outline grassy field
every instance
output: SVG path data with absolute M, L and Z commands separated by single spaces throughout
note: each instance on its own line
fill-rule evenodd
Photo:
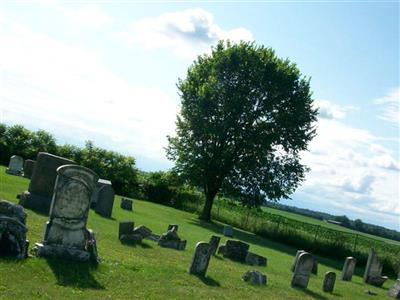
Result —
M 211 258 L 206 279 L 201 279 L 187 273 L 195 245 L 200 240 L 208 241 L 210 236 L 222 232 L 222 224 L 201 223 L 195 215 L 149 202 L 135 201 L 133 213 L 119 209 L 120 197 L 116 196 L 112 219 L 103 218 L 91 211 L 89 216 L 88 227 L 94 230 L 96 234 L 99 254 L 103 261 L 96 267 L 86 264 L 60 260 L 31 257 L 23 261 L 0 258 L 0 299 L 162 299 L 385 299 L 388 288 L 394 281 L 386 282 L 382 289 L 363 284 L 361 276 L 364 266 L 358 266 L 352 282 L 343 282 L 338 279 L 333 294 L 325 293 L 321 290 L 324 273 L 329 270 L 335 271 L 339 277 L 343 262 L 317 256 L 319 263 L 318 276 L 312 275 L 308 289 L 303 290 L 290 288 L 291 275 L 290 268 L 297 249 L 259 237 L 244 231 L 235 230 L 235 237 L 250 244 L 250 250 L 268 258 L 268 267 L 253 267 L 216 256 Z M 158 234 L 165 231 L 169 223 L 180 224 L 179 231 L 181 237 L 188 240 L 187 249 L 183 251 L 161 248 L 155 242 L 145 241 L 142 245 L 134 246 L 122 245 L 118 239 L 118 220 L 134 220 L 136 225 L 144 224 Z M 29 183 L 27 179 L 5 174 L 4 168 L 0 166 L 0 198 L 16 202 L 16 195 L 27 188 Z M 32 244 L 42 239 L 43 230 L 47 217 L 27 209 L 28 238 Z M 268 275 L 268 286 L 251 286 L 240 280 L 244 271 L 256 269 Z M 364 294 L 366 289 L 375 292 L 378 296 Z
M 267 212 L 285 217 L 299 221 L 322 226 L 327 228 L 345 232 L 349 233 L 358 234 L 366 237 L 371 238 L 389 243 L 396 245 L 400 245 L 400 242 L 393 240 L 361 232 L 357 231 L 337 225 L 329 223 L 313 218 L 301 215 L 294 213 L 281 210 L 267 207 L 263 207 L 262 209 Z

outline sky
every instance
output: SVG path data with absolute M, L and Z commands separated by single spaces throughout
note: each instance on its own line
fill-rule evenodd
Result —
M 400 230 L 399 151 L 399 109 L 400 101 L 399 60 L 399 2 L 394 1 L 109 1 L 4 1 L 0 3 L 0 122 L 8 124 L 22 124 L 31 130 L 44 129 L 54 134 L 59 144 L 68 143 L 82 146 L 86 140 L 91 140 L 98 146 L 135 157 L 139 168 L 146 171 L 167 170 L 174 164 L 165 157 L 166 136 L 174 134 L 176 116 L 180 108 L 180 100 L 176 86 L 179 78 L 184 79 L 187 70 L 197 55 L 210 52 L 211 46 L 221 39 L 252 41 L 274 49 L 277 56 L 287 58 L 296 63 L 303 75 L 310 78 L 315 106 L 320 112 L 316 126 L 318 135 L 310 144 L 309 151 L 302 153 L 302 161 L 311 168 L 303 184 L 285 204 L 341 215 Z

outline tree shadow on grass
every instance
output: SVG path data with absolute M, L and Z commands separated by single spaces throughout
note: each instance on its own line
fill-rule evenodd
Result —
M 213 277 L 205 276 L 206 277 L 201 276 L 197 276 L 195 275 L 197 278 L 205 284 L 209 286 L 219 287 L 220 285 L 220 283 L 212 278 Z
M 144 243 L 126 242 L 121 241 L 121 244 L 125 246 L 136 248 L 136 247 L 140 247 L 146 249 L 150 249 L 154 247 L 146 243 Z
M 105 289 L 105 287 L 96 280 L 92 275 L 92 271 L 96 269 L 96 265 L 89 262 L 81 262 L 69 261 L 60 259 L 46 258 L 47 262 L 54 274 L 57 280 L 57 284 L 63 286 L 68 286 L 85 289 Z

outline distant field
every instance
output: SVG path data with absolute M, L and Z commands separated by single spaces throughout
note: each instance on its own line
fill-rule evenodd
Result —
M 284 217 L 311 224 L 323 226 L 327 228 L 349 233 L 358 234 L 366 237 L 371 238 L 389 243 L 396 245 L 400 245 L 400 242 L 373 235 L 368 234 L 346 228 L 345 227 L 329 223 L 309 217 L 298 214 L 277 209 L 266 207 L 262 207 L 263 210 L 269 213 L 280 215 Z
M 222 230 L 222 223 L 211 224 L 199 222 L 196 215 L 148 202 L 135 200 L 133 213 L 119 209 L 120 197 L 116 196 L 113 214 L 111 219 L 103 218 L 91 211 L 89 216 L 88 227 L 96 232 L 99 254 L 103 260 L 97 268 L 85 264 L 53 259 L 47 259 L 31 257 L 24 261 L 18 262 L 11 259 L 0 258 L 0 299 L 294 299 L 384 299 L 388 289 L 395 281 L 391 280 L 381 288 L 364 285 L 361 276 L 364 266 L 359 265 L 352 282 L 343 282 L 338 279 L 333 294 L 323 293 L 321 289 L 324 272 L 330 270 L 335 271 L 339 276 L 343 262 L 325 257 L 317 256 L 319 267 L 318 276 L 312 275 L 308 289 L 304 290 L 290 288 L 291 275 L 290 268 L 297 249 L 239 230 L 235 230 L 235 237 L 250 244 L 250 250 L 268 258 L 268 267 L 253 267 L 216 256 L 211 259 L 206 278 L 201 279 L 187 273 L 195 245 L 200 240 L 208 241 L 211 234 L 220 234 Z M 117 238 L 118 224 L 122 220 L 134 220 L 136 224 L 144 224 L 157 233 L 163 233 L 169 223 L 179 224 L 179 234 L 188 241 L 186 250 L 182 251 L 160 248 L 155 242 L 145 241 L 143 245 L 133 246 L 122 245 Z M 16 194 L 27 189 L 29 181 L 24 178 L 4 174 L 4 168 L 0 166 L 0 198 L 16 202 Z M 44 215 L 38 214 L 28 209 L 27 213 L 28 237 L 32 245 L 42 239 L 44 225 L 48 218 Z M 240 280 L 244 271 L 256 269 L 268 275 L 268 285 L 264 287 L 251 286 Z M 371 296 L 364 294 L 366 289 L 376 292 L 379 296 Z

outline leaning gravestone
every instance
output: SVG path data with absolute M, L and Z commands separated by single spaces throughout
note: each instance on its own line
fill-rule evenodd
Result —
M 184 250 L 186 246 L 186 240 L 181 240 L 178 235 L 177 233 L 177 229 L 174 225 L 172 228 L 165 233 L 161 235 L 161 236 L 158 241 L 158 245 L 162 247 L 175 249 L 178 250 Z
M 95 212 L 100 215 L 104 217 L 110 218 L 112 215 L 114 200 L 115 193 L 113 187 L 110 185 L 103 185 L 97 192 L 97 199 L 95 207 Z
M 6 173 L 13 175 L 22 175 L 24 161 L 22 157 L 16 155 L 12 155 L 9 162 L 9 166 L 6 170 Z
M 57 168 L 63 165 L 75 164 L 75 162 L 62 157 L 43 152 L 39 152 L 37 156 L 35 167 L 33 172 L 28 191 L 25 192 L 20 195 L 20 200 L 19 204 L 27 208 L 40 211 L 45 213 L 49 213 L 50 205 L 52 201 L 53 194 L 55 183 L 57 176 Z
M 295 268 L 291 283 L 291 286 L 294 287 L 307 288 L 310 276 L 314 262 L 314 259 L 312 255 L 308 253 L 301 253 L 298 258 Z
M 324 292 L 333 292 L 334 287 L 336 279 L 336 273 L 332 272 L 326 272 L 324 277 L 323 286 L 322 288 Z
M 304 253 L 308 253 L 306 251 L 302 250 L 298 250 L 296 254 L 295 258 L 291 267 L 291 271 L 294 272 L 295 267 L 297 263 L 298 259 L 300 255 L 300 254 Z
M 26 214 L 24 211 L 23 207 L 4 200 L 0 200 L 0 256 L 12 256 L 18 259 L 23 259 L 27 257 L 27 252 L 29 243 L 26 239 L 26 234 L 27 230 L 26 223 Z
M 90 205 L 91 195 L 96 186 L 98 176 L 91 170 L 81 166 L 71 165 L 63 165 L 56 170 L 58 174 L 55 185 L 53 198 L 50 209 L 49 220 L 47 223 L 43 243 L 37 243 L 35 248 L 39 256 L 50 257 L 57 257 L 81 261 L 98 260 L 95 237 L 92 231 L 86 228 L 87 221 Z
M 129 199 L 125 198 L 121 198 L 121 203 L 120 205 L 121 209 L 132 211 L 133 203 L 133 201 Z
M 388 278 L 387 276 L 382 276 L 382 273 L 383 265 L 381 261 L 379 261 L 378 257 L 375 251 L 371 250 L 369 254 L 363 278 L 364 282 L 375 286 L 381 287 L 383 284 Z
M 266 275 L 262 274 L 261 272 L 255 271 L 247 271 L 244 275 L 243 273 L 242 280 L 243 280 L 252 284 L 259 285 L 266 285 L 267 283 L 267 279 Z
M 25 159 L 23 170 L 24 177 L 29 178 L 29 180 L 32 176 L 36 161 L 28 159 L 26 161 Z
M 209 242 L 211 249 L 212 256 L 213 254 L 214 256 L 218 248 L 220 241 L 221 238 L 219 236 L 213 235 L 212 235 Z
M 231 240 L 227 240 L 225 244 L 226 245 L 221 245 L 220 248 L 222 247 L 223 251 L 222 252 L 223 256 L 231 259 L 243 262 L 245 262 L 246 256 L 249 248 L 249 244 L 247 244 L 241 241 Z
M 388 294 L 388 296 L 396 299 L 400 299 L 400 279 L 397 279 L 393 286 L 389 289 Z
M 225 225 L 227 226 L 224 226 L 223 231 L 223 235 L 229 237 L 233 237 L 233 227 L 229 225 Z
M 266 266 L 267 264 L 267 258 L 251 252 L 249 251 L 248 250 L 245 260 L 245 262 L 250 265 L 262 266 Z
M 355 258 L 351 257 L 347 257 L 344 264 L 341 275 L 341 279 L 344 281 L 351 281 L 352 277 L 352 276 L 354 273 L 355 268 L 357 260 Z
M 196 245 L 195 251 L 193 255 L 191 264 L 189 269 L 189 273 L 195 275 L 204 277 L 206 273 L 209 263 L 212 252 L 210 251 L 212 250 L 209 244 L 205 242 L 198 242 Z

